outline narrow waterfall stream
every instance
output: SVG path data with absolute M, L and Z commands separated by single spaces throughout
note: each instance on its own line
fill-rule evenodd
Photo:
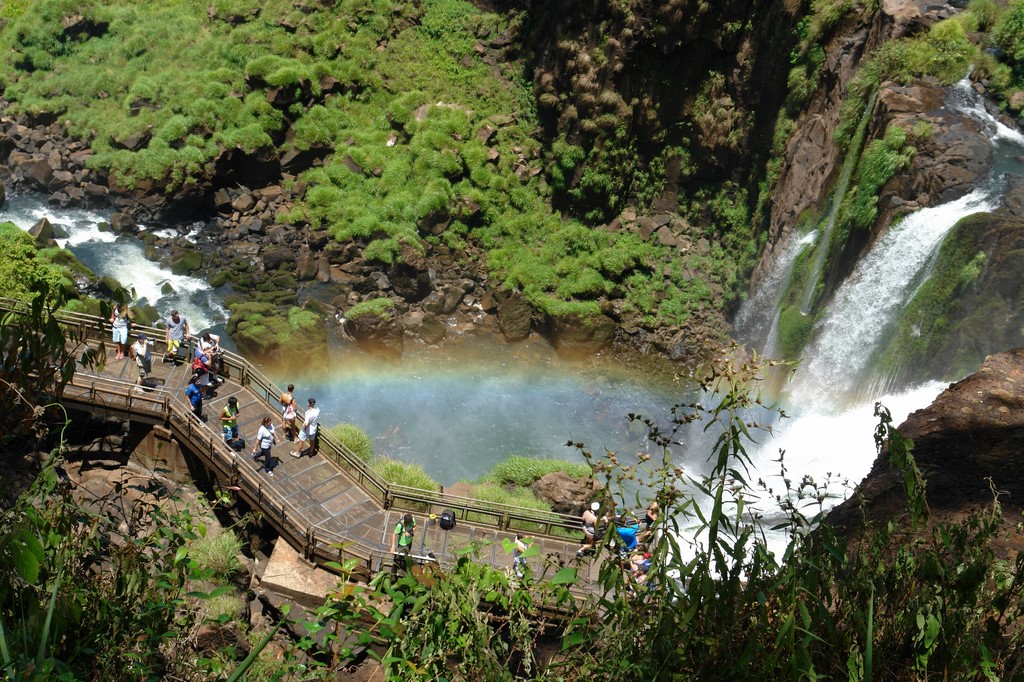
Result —
M 800 310 L 803 315 L 809 315 L 814 302 L 816 286 L 821 277 L 828 255 L 832 248 L 831 242 L 842 202 L 850 183 L 855 168 L 859 159 L 868 124 L 870 122 L 877 96 L 877 89 L 870 97 L 858 123 L 853 142 L 847 152 L 842 168 L 840 177 L 833 194 L 832 199 L 821 230 L 822 236 L 816 245 L 811 270 L 805 287 Z

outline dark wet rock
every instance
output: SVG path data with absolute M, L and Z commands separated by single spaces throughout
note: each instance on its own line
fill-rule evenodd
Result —
M 55 238 L 55 232 L 53 226 L 46 217 L 42 218 L 29 229 L 28 234 L 33 237 L 38 244 L 45 245 Z
M 426 344 L 431 345 L 439 343 L 445 338 L 447 331 L 446 325 L 434 315 L 420 311 L 412 311 L 403 316 L 403 326 L 407 335 Z
M 110 229 L 117 234 L 134 233 L 138 233 L 139 227 L 131 215 L 121 212 L 116 212 L 110 215 Z
M 613 339 L 617 326 L 614 320 L 602 314 L 584 316 L 575 314 L 551 316 L 545 328 L 545 334 L 556 348 L 573 352 L 594 353 L 608 346 Z
M 514 342 L 525 339 L 531 334 L 533 327 L 534 310 L 523 295 L 517 292 L 494 292 L 497 308 L 498 325 L 506 341 Z
M 580 515 L 600 491 L 600 487 L 595 480 L 589 478 L 583 479 L 577 479 L 563 472 L 553 472 L 543 476 L 531 485 L 533 492 L 542 500 L 550 504 L 554 511 L 575 516 Z
M 392 307 L 378 312 L 364 312 L 351 317 L 348 311 L 345 316 L 344 331 L 362 347 L 371 351 L 389 354 L 401 354 L 404 346 L 404 331 L 396 310 Z
M 278 270 L 284 267 L 289 267 L 295 263 L 295 253 L 293 249 L 282 246 L 271 246 L 264 250 L 262 256 L 264 269 L 268 272 Z
M 914 412 L 898 428 L 900 435 L 913 441 L 913 455 L 926 481 L 926 497 L 934 520 L 973 510 L 993 502 L 993 490 L 1000 490 L 1000 503 L 1006 518 L 1014 518 L 1024 506 L 1024 479 L 1019 475 L 1024 467 L 1024 347 L 989 356 L 978 371 L 944 390 L 929 407 Z M 828 524 L 852 529 L 860 526 L 863 512 L 870 519 L 888 521 L 906 514 L 906 499 L 902 473 L 890 464 L 887 453 L 882 452 L 852 498 L 834 509 L 827 517 Z

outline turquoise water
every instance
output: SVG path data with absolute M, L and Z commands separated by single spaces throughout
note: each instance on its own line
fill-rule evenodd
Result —
M 657 420 L 668 419 L 672 405 L 682 400 L 684 391 L 667 386 L 653 387 L 609 361 L 568 362 L 559 358 L 542 342 L 509 345 L 475 339 L 472 345 L 454 351 L 409 347 L 400 361 L 393 363 L 370 359 L 358 351 L 337 350 L 325 367 L 291 375 L 268 369 L 268 374 L 277 385 L 295 384 L 297 397 L 303 406 L 308 397 L 315 397 L 322 410 L 322 424 L 353 423 L 368 433 L 374 441 L 375 452 L 420 465 L 444 486 L 461 480 L 477 480 L 510 454 L 583 461 L 577 450 L 566 445 L 567 441 L 580 441 L 597 454 L 610 450 L 628 456 L 647 449 L 646 430 L 626 419 L 629 413 L 640 413 Z

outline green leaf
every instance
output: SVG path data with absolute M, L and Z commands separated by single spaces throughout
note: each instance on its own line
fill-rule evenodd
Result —
M 577 581 L 577 569 L 574 567 L 566 567 L 561 569 L 551 578 L 551 585 L 573 584 Z
M 14 559 L 15 567 L 20 578 L 26 582 L 34 585 L 39 580 L 40 562 L 33 551 L 20 538 L 14 540 L 11 544 L 12 551 L 14 555 Z

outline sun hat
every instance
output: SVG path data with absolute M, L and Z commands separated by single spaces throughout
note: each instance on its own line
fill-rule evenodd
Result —
M 596 501 L 590 505 L 590 509 L 595 512 L 600 508 L 600 503 Z

